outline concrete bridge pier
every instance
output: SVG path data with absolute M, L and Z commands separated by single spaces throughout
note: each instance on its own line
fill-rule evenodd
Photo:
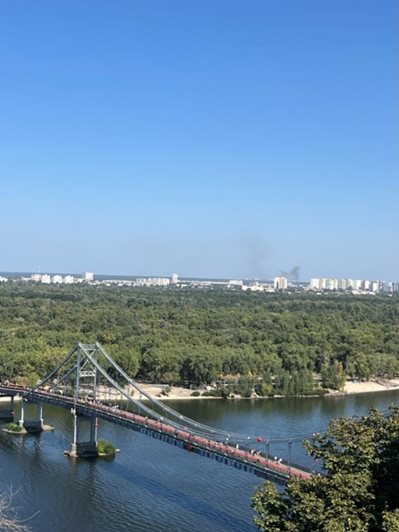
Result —
M 0 396 L 5 398 L 9 397 L 10 401 L 9 405 L 6 405 L 6 408 L 1 409 L 0 412 L 0 421 L 7 422 L 13 422 L 14 420 L 14 395 L 7 396 L 7 395 Z
M 71 449 L 68 455 L 72 457 L 93 457 L 97 456 L 97 418 L 78 414 L 74 408 L 72 412 L 74 419 L 73 440 L 71 444 Z M 80 440 L 82 429 L 82 425 L 87 422 L 90 423 L 89 432 L 89 439 L 85 441 Z
M 41 403 L 33 403 L 35 406 L 35 414 L 33 418 L 27 418 L 27 409 L 29 404 L 32 404 L 23 399 L 21 403 L 21 412 L 20 416 L 19 425 L 27 431 L 30 432 L 40 432 L 44 430 L 43 415 L 43 407 Z

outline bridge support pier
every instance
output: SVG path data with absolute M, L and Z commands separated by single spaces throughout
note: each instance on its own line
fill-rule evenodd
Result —
M 77 414 L 75 409 L 73 409 L 72 413 L 74 417 L 73 438 L 71 445 L 71 449 L 68 455 L 72 457 L 93 457 L 97 456 L 97 418 Z M 82 426 L 85 422 L 90 422 L 89 433 L 89 439 L 85 441 L 80 441 Z
M 34 403 L 35 407 L 35 417 L 27 419 L 27 408 L 30 403 L 22 399 L 21 404 L 21 412 L 19 421 L 19 425 L 23 428 L 28 432 L 40 432 L 44 430 L 43 415 L 43 407 L 41 403 Z
M 7 422 L 13 422 L 14 420 L 14 413 L 15 415 L 14 408 L 14 395 L 6 396 L 8 395 L 2 395 L 1 397 L 7 398 L 8 396 L 10 399 L 10 404 L 5 408 L 0 410 L 0 421 Z

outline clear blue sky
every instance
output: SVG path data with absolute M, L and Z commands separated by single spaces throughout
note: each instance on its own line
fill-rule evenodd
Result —
M 397 0 L 180 0 L 24 0 L 3 0 L 0 4 L 0 271 L 43 271 L 170 275 L 174 270 L 182 276 L 220 277 L 269 277 L 300 264 L 303 280 L 317 275 L 399 280 L 398 263 L 398 27 L 399 5 Z

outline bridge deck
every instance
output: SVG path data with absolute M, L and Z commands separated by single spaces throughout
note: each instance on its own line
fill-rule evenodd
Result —
M 233 444 L 212 440 L 190 432 L 184 428 L 177 428 L 165 422 L 152 419 L 118 408 L 95 402 L 76 401 L 72 398 L 48 392 L 40 391 L 33 392 L 22 387 L 9 385 L 0 387 L 0 394 L 7 395 L 14 395 L 19 394 L 31 402 L 41 402 L 67 409 L 76 409 L 77 414 L 100 418 L 172 444 L 186 450 L 231 466 L 250 472 L 279 484 L 286 484 L 290 477 L 306 479 L 310 478 L 310 473 L 298 467 L 277 461 L 254 450 L 249 450 Z

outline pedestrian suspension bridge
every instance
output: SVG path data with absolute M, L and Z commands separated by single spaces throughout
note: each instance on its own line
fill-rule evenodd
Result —
M 291 447 L 294 440 L 287 440 L 288 460 L 277 459 L 270 454 L 271 440 L 258 436 L 244 435 L 215 428 L 186 417 L 151 395 L 122 369 L 100 344 L 86 344 L 78 343 L 68 354 L 62 362 L 32 389 L 10 384 L 0 384 L 0 395 L 11 399 L 8 408 L 1 411 L 0 419 L 4 421 L 14 421 L 14 399 L 16 395 L 22 396 L 20 417 L 16 420 L 25 432 L 39 432 L 46 429 L 43 417 L 43 404 L 51 405 L 69 410 L 73 417 L 73 435 L 69 455 L 73 457 L 97 456 L 98 420 L 100 419 L 119 425 L 202 456 L 270 480 L 278 484 L 285 485 L 291 477 L 306 479 L 312 474 L 305 468 L 291 463 Z

